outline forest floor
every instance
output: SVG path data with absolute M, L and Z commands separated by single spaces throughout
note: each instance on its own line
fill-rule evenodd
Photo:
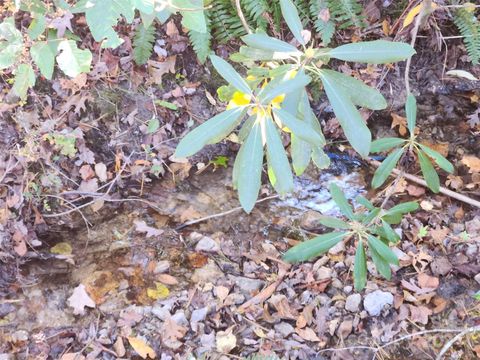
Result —
M 216 88 L 224 83 L 208 65 L 199 65 L 178 23 L 171 21 L 162 28 L 163 38 L 160 44 L 167 54 L 161 69 L 133 66 L 129 41 L 114 51 L 97 52 L 92 72 L 73 79 L 44 80 L 30 95 L 30 100 L 22 107 L 6 102 L 7 83 L 0 83 L 0 169 L 0 359 L 114 359 L 118 358 L 201 359 L 357 359 L 435 359 L 450 340 L 467 328 L 446 350 L 445 359 L 475 359 L 480 357 L 480 332 L 471 330 L 480 325 L 480 209 L 405 180 L 398 183 L 388 204 L 417 199 L 421 209 L 403 219 L 397 230 L 403 235 L 395 250 L 401 261 L 390 281 L 383 279 L 369 262 L 367 288 L 360 293 L 353 291 L 352 266 L 355 245 L 349 242 L 336 246 L 319 259 L 293 266 L 282 262 L 281 255 L 296 243 L 326 230 L 316 222 L 320 214 L 338 214 L 326 187 L 335 181 L 352 201 L 360 193 L 373 200 L 382 195 L 368 187 L 375 168 L 351 152 L 324 96 L 314 91 L 315 109 L 329 142 L 328 151 L 339 156 L 327 171 L 311 168 L 295 181 L 295 193 L 280 199 L 267 184 L 262 187 L 260 201 L 250 215 L 243 212 L 231 184 L 231 166 L 239 145 L 229 141 L 208 147 L 187 162 L 179 162 L 171 156 L 181 136 L 225 107 L 216 98 Z M 456 166 L 455 175 L 440 174 L 443 186 L 474 199 L 480 199 L 480 83 L 445 76 L 445 69 L 463 69 L 480 78 L 480 68 L 469 65 L 459 40 L 448 42 L 448 51 L 435 49 L 432 29 L 421 30 L 411 71 L 412 89 L 419 105 L 418 125 L 421 139 L 443 154 Z M 387 110 L 365 114 L 374 137 L 405 135 L 403 63 L 388 67 L 338 64 L 334 66 L 374 86 L 378 85 L 390 104 Z M 236 44 L 217 47 L 217 53 L 226 56 L 235 49 Z

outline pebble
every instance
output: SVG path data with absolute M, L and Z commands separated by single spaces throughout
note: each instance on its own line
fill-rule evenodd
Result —
M 219 268 L 212 260 L 208 260 L 207 264 L 201 268 L 196 269 L 192 275 L 191 280 L 193 283 L 197 283 L 201 284 L 212 283 L 216 282 L 216 280 L 224 276 L 223 272 Z
M 348 295 L 349 294 L 352 292 L 353 288 L 352 286 L 348 285 L 343 288 L 344 293 Z
M 380 315 L 381 311 L 388 305 L 392 305 L 394 298 L 392 294 L 388 292 L 386 292 L 379 290 L 370 293 L 366 295 L 363 304 L 365 309 L 369 314 L 371 316 L 376 316 Z
M 237 277 L 229 275 L 229 277 L 244 294 L 250 296 L 254 293 L 258 291 L 264 286 L 265 282 L 261 280 L 257 279 L 253 279 L 245 277 Z
M 346 300 L 345 309 L 351 312 L 353 312 L 355 313 L 359 311 L 359 307 L 362 299 L 360 294 L 351 294 L 353 295 L 349 295 Z
M 198 242 L 195 247 L 195 251 L 199 252 L 202 251 L 207 252 L 216 253 L 220 251 L 220 247 L 216 241 L 209 237 L 203 236 Z
M 478 274 L 474 277 L 474 278 L 476 282 L 480 284 L 480 273 Z
M 316 280 L 322 280 L 331 278 L 333 272 L 331 268 L 328 268 L 324 266 L 323 266 L 318 269 L 316 278 L 318 279 Z

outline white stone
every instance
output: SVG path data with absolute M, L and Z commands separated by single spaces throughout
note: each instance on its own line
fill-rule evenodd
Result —
M 394 300 L 393 294 L 379 290 L 375 291 L 370 293 L 366 295 L 363 304 L 365 309 L 369 314 L 371 316 L 376 316 L 380 315 L 381 311 L 388 305 L 392 305 Z
M 345 307 L 345 309 L 351 312 L 353 312 L 355 313 L 359 311 L 359 307 L 362 299 L 360 294 L 356 293 L 358 294 L 353 294 L 348 296 L 346 300 Z

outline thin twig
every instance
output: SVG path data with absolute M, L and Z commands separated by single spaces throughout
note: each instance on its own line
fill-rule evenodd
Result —
M 241 21 L 243 26 L 248 34 L 252 34 L 252 32 L 245 17 L 243 12 L 241 8 L 240 0 L 235 0 L 235 4 L 238 15 Z
M 211 215 L 201 218 L 193 220 L 188 221 L 181 225 L 176 228 L 175 230 L 180 230 L 188 226 L 208 220 L 219 217 L 222 217 L 235 212 L 244 209 L 240 206 L 223 212 Z M 269 200 L 274 199 L 279 197 L 279 195 L 274 195 L 267 197 L 256 201 L 256 204 Z
M 439 193 L 440 193 L 475 207 L 480 208 L 480 201 L 471 198 L 464 195 L 450 190 L 440 186 Z M 426 181 L 412 174 L 404 173 L 403 176 L 404 178 L 417 184 L 428 188 Z M 368 161 L 374 166 L 379 167 L 381 163 L 378 161 L 369 159 Z M 390 175 L 392 176 L 394 175 L 396 176 L 402 171 L 395 168 L 394 168 Z
M 447 352 L 453 345 L 453 344 L 459 340 L 464 336 L 467 334 L 480 331 L 480 326 L 475 326 L 473 327 L 467 328 L 447 342 L 442 348 L 438 355 L 437 354 L 436 360 L 442 360 L 444 356 Z

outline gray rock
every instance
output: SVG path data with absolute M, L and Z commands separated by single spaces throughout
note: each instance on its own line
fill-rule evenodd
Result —
M 359 311 L 359 307 L 362 299 L 361 300 L 361 295 L 357 293 L 358 294 L 353 294 L 348 296 L 346 300 L 345 309 L 351 312 L 355 312 L 355 313 Z
M 265 283 L 263 280 L 247 278 L 248 277 L 240 277 L 229 275 L 229 277 L 236 285 L 241 291 L 244 294 L 250 296 L 255 292 L 259 291 L 264 285 Z
M 322 280 L 331 278 L 333 273 L 332 269 L 324 266 L 323 266 L 318 269 L 316 278 L 318 279 L 316 280 Z
M 207 264 L 201 268 L 195 269 L 194 273 L 192 274 L 191 281 L 195 283 L 203 284 L 210 283 L 214 283 L 220 278 L 224 276 L 223 273 L 215 263 L 213 260 L 208 260 Z
M 203 236 L 198 242 L 195 247 L 195 251 L 199 252 L 200 251 L 216 253 L 216 252 L 220 251 L 220 247 L 216 241 L 209 237 Z
M 388 305 L 392 305 L 394 298 L 392 294 L 388 292 L 386 292 L 379 290 L 370 293 L 366 295 L 363 304 L 365 309 L 369 314 L 371 316 L 376 316 L 380 315 L 381 311 Z
M 295 330 L 293 327 L 293 326 L 286 322 L 281 322 L 279 323 L 274 325 L 274 328 L 276 332 L 277 332 L 284 338 L 288 336 L 294 332 Z
M 353 289 L 353 287 L 349 285 L 348 285 L 344 287 L 343 290 L 347 295 L 351 293 Z
M 204 321 L 208 312 L 208 307 L 204 307 L 204 308 L 194 310 L 191 315 L 190 322 L 191 327 L 194 332 L 198 332 L 198 323 Z
M 478 274 L 474 277 L 474 278 L 476 282 L 480 284 L 480 273 Z

